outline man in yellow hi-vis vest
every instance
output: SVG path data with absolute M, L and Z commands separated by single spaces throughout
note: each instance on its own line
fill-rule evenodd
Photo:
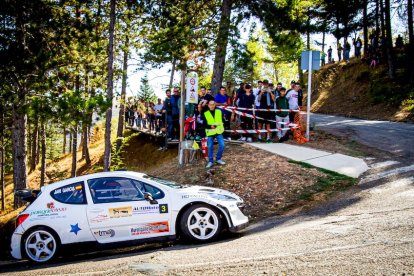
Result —
M 208 103 L 208 110 L 204 112 L 204 124 L 208 141 L 208 155 L 209 161 L 206 168 L 211 168 L 214 164 L 214 138 L 216 138 L 218 143 L 218 151 L 216 157 L 216 163 L 221 165 L 225 165 L 225 162 L 221 159 L 223 154 L 224 148 L 224 139 L 222 135 L 224 131 L 223 118 L 223 114 L 221 110 L 216 108 L 216 104 L 214 100 L 210 100 Z

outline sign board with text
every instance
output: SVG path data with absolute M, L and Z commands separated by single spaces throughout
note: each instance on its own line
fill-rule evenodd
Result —
M 189 103 L 198 104 L 198 74 L 195 72 L 190 72 L 187 74 L 186 85 L 186 102 Z

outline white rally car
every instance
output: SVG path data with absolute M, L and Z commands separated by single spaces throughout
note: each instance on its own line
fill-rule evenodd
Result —
M 38 194 L 30 191 L 30 196 L 25 199 L 32 202 L 16 219 L 16 228 L 11 241 L 11 253 L 14 258 L 19 259 L 25 258 L 37 263 L 49 261 L 57 256 L 61 247 L 75 244 L 92 242 L 100 244 L 106 244 L 130 241 L 143 241 L 170 239 L 179 236 L 198 242 L 206 242 L 215 239 L 225 227 L 233 232 L 244 228 L 248 223 L 248 219 L 242 212 L 244 205 L 243 200 L 235 194 L 221 189 L 198 186 L 183 186 L 171 181 L 135 172 L 117 171 L 82 176 L 65 180 L 43 187 Z M 24 193 L 20 192 L 22 198 Z

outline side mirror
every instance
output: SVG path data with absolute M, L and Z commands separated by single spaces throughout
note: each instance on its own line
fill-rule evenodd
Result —
M 144 197 L 148 202 L 149 200 L 150 204 L 158 204 L 158 201 L 153 199 L 152 195 L 150 194 L 152 193 L 144 192 Z

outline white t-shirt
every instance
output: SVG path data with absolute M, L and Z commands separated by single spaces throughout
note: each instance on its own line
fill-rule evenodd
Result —
M 289 108 L 293 110 L 298 109 L 298 92 L 292 89 L 287 93 L 286 97 L 289 103 Z
M 163 104 L 155 104 L 153 108 L 156 113 L 155 112 L 156 116 L 160 116 L 163 115 L 157 112 L 161 110 L 162 110 L 163 106 Z

